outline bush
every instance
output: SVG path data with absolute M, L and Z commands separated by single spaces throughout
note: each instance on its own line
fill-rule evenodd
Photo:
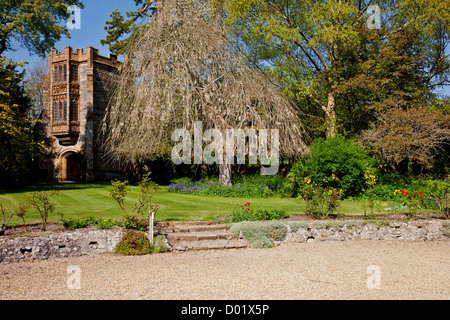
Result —
M 149 240 L 147 236 L 144 232 L 136 230 L 129 229 L 117 245 L 114 252 L 125 255 L 142 255 L 154 253 L 162 253 L 167 251 L 167 239 L 163 236 L 158 236 L 154 238 L 154 244 L 152 245 Z
M 120 223 L 115 221 L 114 219 L 108 218 L 101 218 L 88 217 L 84 218 L 73 218 L 63 219 L 62 222 L 63 226 L 68 229 L 76 229 L 85 228 L 89 225 L 93 225 L 99 229 L 108 229 L 114 226 L 115 225 L 120 225 Z
M 62 222 L 64 227 L 67 229 L 78 229 L 87 227 L 90 223 L 88 220 L 89 219 L 81 218 L 67 218 L 69 219 L 64 219 Z
M 257 248 L 268 247 L 273 247 L 275 241 L 280 241 L 284 240 L 287 234 L 287 226 L 279 221 L 263 222 L 249 221 L 246 221 L 234 224 L 233 224 L 229 230 L 237 236 L 241 235 L 247 239 L 250 246 Z
M 150 254 L 153 250 L 152 246 L 145 233 L 140 231 L 129 229 L 117 245 L 114 252 L 125 255 L 141 255 Z
M 305 202 L 306 214 L 308 216 L 315 219 L 324 219 L 331 215 L 335 213 L 337 209 L 340 205 L 340 192 L 335 189 L 328 189 L 315 185 L 315 183 L 308 180 L 306 184 L 301 188 L 300 193 Z
M 132 229 L 140 231 L 144 231 L 148 230 L 149 224 L 148 226 L 149 221 L 145 218 L 139 217 L 132 215 L 124 215 L 122 222 L 123 223 L 123 227 L 128 230 Z
M 327 189 L 335 189 L 341 192 L 342 199 L 359 195 L 371 184 L 376 180 L 374 165 L 374 160 L 366 154 L 362 148 L 348 140 L 338 137 L 333 137 L 325 140 L 320 139 L 312 144 L 310 148 L 312 151 L 299 162 L 295 164 L 288 175 L 288 179 L 293 195 L 297 196 L 303 183 L 306 178 L 310 180 L 318 186 Z
M 277 220 L 287 218 L 290 216 L 286 211 L 278 209 L 252 209 L 249 202 L 248 202 L 238 208 L 234 209 L 230 217 L 230 222 L 234 223 L 244 221 L 270 220 Z

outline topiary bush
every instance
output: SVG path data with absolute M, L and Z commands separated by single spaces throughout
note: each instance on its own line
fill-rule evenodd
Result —
M 375 161 L 358 145 L 346 139 L 339 137 L 330 137 L 325 140 L 321 139 L 314 142 L 310 147 L 311 152 L 307 155 L 299 162 L 294 164 L 288 176 L 288 182 L 294 196 L 298 196 L 302 187 L 306 181 L 328 190 L 339 190 L 342 199 L 359 195 L 367 188 L 376 181 L 376 176 Z

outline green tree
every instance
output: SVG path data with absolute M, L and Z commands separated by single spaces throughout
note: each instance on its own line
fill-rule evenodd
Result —
M 33 142 L 32 129 L 34 122 L 28 119 L 29 100 L 24 96 L 24 90 L 22 84 L 22 75 L 17 72 L 16 68 L 22 66 L 24 63 L 16 63 L 0 56 L 0 176 L 2 177 L 0 183 L 3 187 L 23 181 L 29 173 L 33 154 L 43 145 L 38 142 Z
M 117 8 L 110 15 L 111 20 L 107 21 L 104 29 L 107 31 L 107 36 L 103 39 L 99 41 L 104 45 L 109 45 L 109 50 L 113 53 L 118 54 L 122 54 L 125 48 L 130 41 L 137 33 L 139 31 L 140 23 L 145 22 L 154 12 L 156 7 L 153 0 L 134 0 L 137 9 L 133 11 L 127 11 L 124 16 Z
M 352 130 L 356 132 L 367 126 L 375 108 L 398 105 L 404 106 L 428 98 L 434 90 L 449 83 L 450 66 L 449 56 L 445 54 L 449 41 L 449 29 L 450 15 L 446 2 L 435 0 L 376 1 L 381 13 L 381 24 L 379 29 L 369 28 L 367 10 L 374 1 L 354 0 L 350 1 L 276 0 L 216 0 L 216 6 L 226 17 L 227 26 L 234 32 L 236 42 L 251 63 L 270 75 L 276 76 L 283 84 L 287 95 L 296 99 L 311 117 L 312 130 L 317 130 L 317 125 L 322 125 L 324 133 L 327 137 L 335 136 L 338 131 Z
M 83 7 L 82 2 L 77 0 L 9 0 L 0 2 L 0 55 L 7 51 L 13 50 L 13 43 L 15 41 L 22 45 L 32 53 L 37 54 L 44 57 L 48 50 L 52 49 L 55 43 L 60 40 L 62 36 L 71 37 L 66 27 L 59 24 L 69 18 L 69 14 L 67 11 L 68 7 L 72 5 Z

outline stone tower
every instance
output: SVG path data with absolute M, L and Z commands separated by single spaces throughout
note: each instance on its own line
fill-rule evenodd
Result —
M 39 174 L 41 179 L 61 181 L 88 181 L 112 179 L 119 176 L 121 169 L 118 164 L 113 164 L 105 160 L 99 146 L 98 138 L 100 121 L 103 117 L 106 106 L 105 96 L 109 79 L 120 63 L 115 55 L 110 55 L 106 57 L 99 55 L 97 49 L 88 46 L 84 52 L 81 48 L 73 51 L 71 47 L 65 47 L 62 53 L 54 49 L 48 57 L 48 74 L 44 83 L 44 108 L 41 118 L 42 122 L 36 131 L 39 139 L 46 141 L 47 148 L 41 152 L 39 160 Z

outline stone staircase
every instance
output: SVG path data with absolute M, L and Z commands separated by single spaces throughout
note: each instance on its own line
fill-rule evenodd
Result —
M 156 224 L 155 228 L 159 234 L 166 236 L 172 251 L 203 250 L 233 249 L 244 248 L 248 246 L 247 241 L 238 238 L 233 234 L 229 232 L 229 225 L 225 224 L 220 221 L 200 221 L 196 222 L 160 222 Z

